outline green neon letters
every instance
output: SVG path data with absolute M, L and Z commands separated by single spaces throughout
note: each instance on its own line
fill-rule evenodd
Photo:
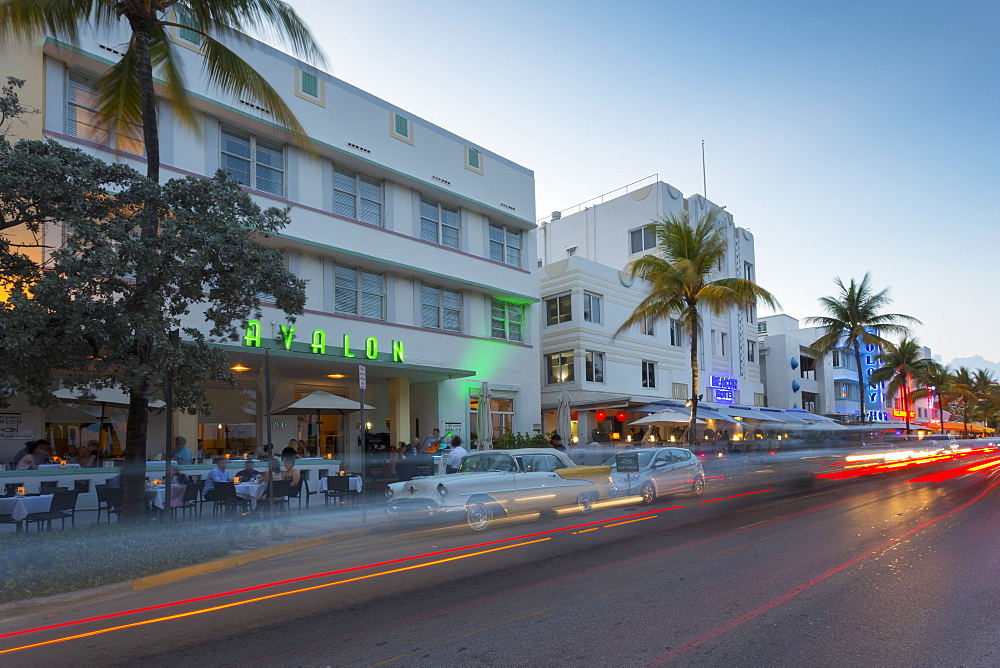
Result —
M 261 343 L 261 323 L 256 320 L 250 320 L 247 324 L 244 340 L 245 345 L 251 347 L 260 347 Z
M 343 334 L 343 346 L 341 350 L 328 350 L 327 343 L 327 332 L 321 329 L 317 329 L 312 332 L 311 341 L 308 345 L 310 353 L 322 355 L 330 354 L 348 358 L 357 357 L 357 353 L 350 351 L 350 334 Z M 251 320 L 247 322 L 243 343 L 248 347 L 262 347 L 262 334 L 263 328 L 261 322 L 256 320 Z M 297 326 L 293 325 L 279 324 L 280 336 L 274 339 L 279 344 L 287 350 L 292 350 Z M 367 359 L 374 360 L 378 359 L 380 347 L 378 338 L 370 336 L 365 338 L 364 355 Z M 400 340 L 391 340 L 391 361 L 398 363 L 405 363 L 405 349 L 404 342 Z

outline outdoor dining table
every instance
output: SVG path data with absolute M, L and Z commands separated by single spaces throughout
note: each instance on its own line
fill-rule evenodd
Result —
M 267 488 L 267 483 L 258 483 L 242 482 L 235 485 L 235 489 L 237 496 L 249 500 L 251 509 L 255 509 L 258 501 L 265 493 Z
M 76 468 L 81 468 L 81 465 L 77 463 L 68 463 L 65 467 L 60 464 L 39 464 L 37 468 L 40 470 L 51 470 L 55 469 Z
M 162 486 L 158 486 L 154 487 L 147 487 L 145 491 L 147 501 L 149 501 L 154 506 L 162 510 L 165 506 L 165 488 Z
M 363 481 L 361 476 L 350 476 L 348 485 L 350 490 L 360 494 L 362 490 L 362 485 Z M 323 493 L 327 491 L 327 478 L 324 477 L 320 482 L 319 493 Z
M 0 498 L 0 514 L 9 514 L 17 523 L 17 530 L 21 532 L 22 528 L 21 522 L 31 513 L 43 513 L 49 511 L 53 497 L 50 493 L 49 495 L 17 497 L 19 496 Z

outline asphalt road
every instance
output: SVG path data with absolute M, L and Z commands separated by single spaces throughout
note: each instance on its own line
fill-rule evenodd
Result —
M 0 621 L 0 652 L 0 665 L 136 665 L 399 666 L 810 665 L 1000 665 L 1000 646 L 993 641 L 1000 560 L 998 465 L 937 482 L 910 482 L 925 474 L 998 460 L 995 456 L 944 462 L 850 479 L 806 482 L 800 472 L 749 468 L 710 486 L 702 498 L 667 498 L 650 507 L 624 506 L 507 524 L 479 533 L 461 527 L 398 531 L 316 548 L 246 567 L 138 592 L 117 587 L 8 610 Z

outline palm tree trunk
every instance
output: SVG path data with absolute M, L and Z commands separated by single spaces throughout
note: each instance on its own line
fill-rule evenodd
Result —
M 689 321 L 689 327 L 691 334 L 690 357 L 692 373 L 692 383 L 688 441 L 690 450 L 694 451 L 697 444 L 696 426 L 697 422 L 697 411 L 699 398 L 698 393 L 699 382 L 698 345 L 700 334 L 700 321 L 696 305 L 691 304 L 690 308 Z
M 905 378 L 903 389 L 904 401 L 904 410 L 906 426 L 906 434 L 909 435 L 911 430 L 909 412 L 910 403 L 909 394 L 909 379 Z
M 945 433 L 943 417 L 943 409 L 942 398 L 940 392 L 936 392 L 938 412 L 939 422 L 939 431 L 942 435 Z
M 150 35 L 149 26 L 141 23 L 139 19 L 130 17 L 136 49 L 136 66 L 141 98 L 144 146 L 147 160 L 147 177 L 154 182 L 159 182 L 160 162 L 160 157 L 156 111 L 156 99 L 154 86 L 150 53 Z
M 857 369 L 859 384 L 860 412 L 861 424 L 863 426 L 866 420 L 866 411 L 865 396 L 866 390 L 861 363 L 860 346 L 856 337 L 853 343 L 853 348 Z
M 143 381 L 140 387 L 129 388 L 130 397 L 126 428 L 126 446 L 123 456 L 121 476 L 123 492 L 122 519 L 126 521 L 138 521 L 143 519 L 145 508 L 146 442 L 148 427 L 148 381 Z

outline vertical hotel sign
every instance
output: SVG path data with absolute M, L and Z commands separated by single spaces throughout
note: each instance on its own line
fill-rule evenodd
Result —
M 866 419 L 870 422 L 883 422 L 888 421 L 889 417 L 888 413 L 885 409 L 885 383 L 870 383 L 870 375 L 881 366 L 880 356 L 882 347 L 876 344 L 869 343 L 864 345 L 863 352 L 861 357 L 863 377 L 866 381 L 863 390 L 865 394 L 865 401 L 867 412 Z
M 314 354 L 336 356 L 346 358 L 356 358 L 360 354 L 351 350 L 350 334 L 344 333 L 339 345 L 330 345 L 326 331 L 318 329 L 312 331 L 307 350 Z M 405 362 L 405 348 L 402 340 L 393 340 L 383 349 L 378 338 L 369 336 L 364 340 L 363 359 L 376 360 L 381 350 L 390 355 L 393 362 L 401 363 Z M 263 339 L 261 322 L 252 319 L 247 324 L 243 342 L 245 347 L 261 347 Z M 296 325 L 281 324 L 279 334 L 274 340 L 286 350 L 292 350 L 295 343 Z

